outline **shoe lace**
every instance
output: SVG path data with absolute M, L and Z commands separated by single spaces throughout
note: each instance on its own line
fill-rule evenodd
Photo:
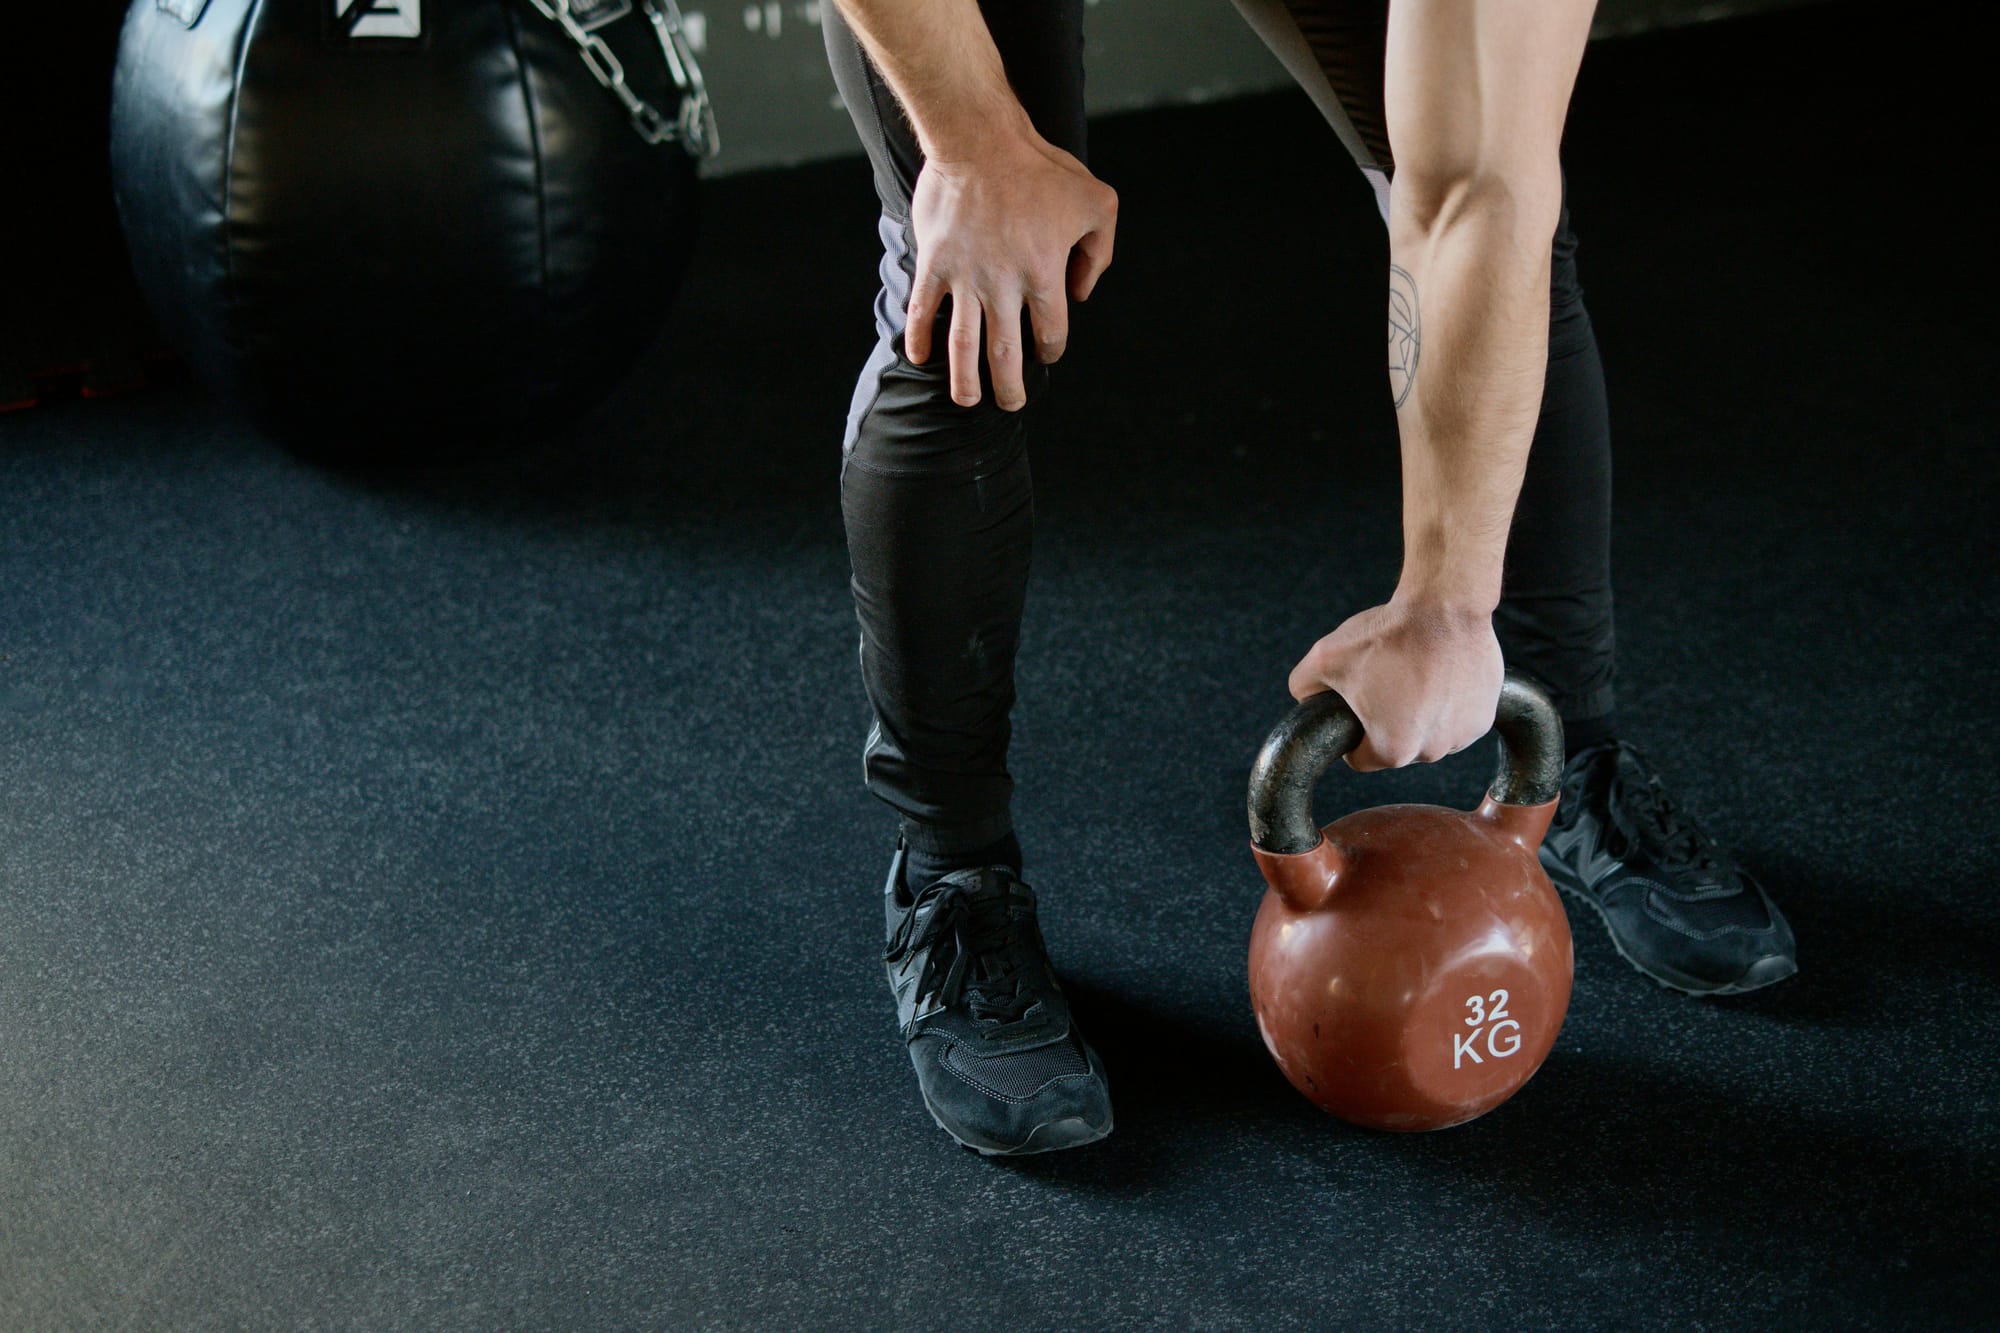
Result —
M 1021 886 L 1010 881 L 993 890 L 963 881 L 939 881 L 918 894 L 912 910 L 902 919 L 890 941 L 887 956 L 894 963 L 920 951 L 925 955 L 915 991 L 920 1005 L 933 996 L 942 1008 L 966 1007 L 976 1022 L 1015 1025 L 1039 997 L 1041 952 L 1033 930 L 1032 902 Z M 925 912 L 926 900 L 935 900 L 935 907 Z
M 1648 770 L 1643 756 L 1633 747 L 1621 742 L 1619 748 L 1631 753 L 1645 780 L 1630 780 L 1614 768 L 1607 796 L 1613 830 L 1643 846 L 1664 868 L 1714 872 L 1723 868 L 1717 847 L 1688 814 L 1684 814 Z

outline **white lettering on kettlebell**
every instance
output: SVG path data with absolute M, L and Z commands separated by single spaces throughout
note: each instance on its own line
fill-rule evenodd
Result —
M 1488 996 L 1474 995 L 1465 1000 L 1465 1007 L 1472 1011 L 1464 1020 L 1471 1033 L 1453 1035 L 1453 1069 L 1460 1069 L 1467 1058 L 1476 1066 L 1484 1061 L 1477 1047 L 1483 1034 L 1486 1053 L 1497 1060 L 1516 1054 L 1521 1046 L 1520 1023 L 1508 1016 L 1509 993 L 1504 989 L 1497 989 Z
M 1454 1069 L 1459 1068 L 1463 1059 L 1469 1056 L 1474 1064 L 1482 1064 L 1483 1061 L 1475 1046 L 1479 1033 L 1476 1031 L 1470 1034 L 1454 1034 Z

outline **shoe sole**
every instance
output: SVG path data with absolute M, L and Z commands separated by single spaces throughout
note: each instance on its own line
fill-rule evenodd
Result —
M 961 1146 L 985 1156 L 1022 1156 L 1077 1147 L 1103 1139 L 1113 1131 L 1113 1119 L 1109 1115 L 1101 1126 L 1080 1117 L 1065 1117 L 1036 1126 L 1020 1144 L 1013 1146 L 981 1142 L 961 1134 L 941 1117 L 920 1085 L 924 1103 L 937 1126 Z
M 1565 874 L 1550 875 L 1553 885 L 1566 895 L 1590 907 L 1597 915 L 1619 956 L 1635 970 L 1666 989 L 1692 996 L 1724 996 L 1742 994 L 1762 989 L 1795 975 L 1798 969 L 1795 960 L 1779 956 L 1763 958 L 1732 982 L 1717 983 L 1694 977 L 1665 966 L 1643 964 L 1627 952 L 1600 904 Z

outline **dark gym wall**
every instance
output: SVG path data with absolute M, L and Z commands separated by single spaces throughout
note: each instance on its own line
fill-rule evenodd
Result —
M 726 4 L 681 0 L 687 27 L 715 95 L 723 132 L 724 151 L 706 167 L 708 175 L 803 162 L 857 151 L 851 126 L 839 103 L 825 63 L 819 29 L 820 6 L 832 0 L 736 0 Z M 1089 0 L 1090 102 L 1094 114 L 1171 103 L 1195 103 L 1284 86 L 1286 75 L 1239 19 L 1230 0 Z M 1809 3 L 1815 0 L 1600 0 L 1594 31 L 1600 38 Z M 37 21 L 69 27 L 60 39 L 70 50 L 86 44 L 98 49 L 107 86 L 110 48 L 125 0 L 96 0 Z M 45 41 L 5 43 L 26 67 L 6 82 L 15 91 L 46 82 L 31 53 L 46 46 Z M 70 77 L 68 87 L 94 90 L 94 81 Z M 80 42 L 79 23 L 92 25 L 89 43 Z
M 725 5 L 683 0 L 684 10 L 718 106 L 725 148 L 707 169 L 713 174 L 795 163 L 857 151 L 852 129 L 836 97 L 822 52 L 818 12 L 829 0 L 741 0 Z M 1201 102 L 1283 86 L 1287 77 L 1235 13 L 1231 0 L 1092 0 L 1088 22 L 1090 102 L 1094 114 L 1171 103 Z M 1594 32 L 1600 38 L 1801 4 L 1812 0 L 1600 0 Z

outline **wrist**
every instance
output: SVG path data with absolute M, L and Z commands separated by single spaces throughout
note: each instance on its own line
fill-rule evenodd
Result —
M 1390 603 L 1412 610 L 1424 610 L 1453 622 L 1487 622 L 1500 604 L 1500 569 L 1489 571 L 1472 564 L 1418 564 L 1406 561 Z
M 1390 607 L 1406 617 L 1423 620 L 1456 631 L 1489 629 L 1498 601 L 1463 594 L 1456 590 L 1434 586 L 1418 586 L 1400 581 L 1389 602 Z
M 912 118 L 927 165 L 943 169 L 987 169 L 1018 160 L 1024 155 L 1035 153 L 1042 140 L 1018 100 L 1009 91 L 976 104 L 959 103 L 940 115 Z
M 1500 602 L 1503 551 L 1490 553 L 1480 550 L 1454 549 L 1447 543 L 1410 543 L 1392 602 L 1406 607 L 1421 608 L 1458 620 L 1489 620 Z

